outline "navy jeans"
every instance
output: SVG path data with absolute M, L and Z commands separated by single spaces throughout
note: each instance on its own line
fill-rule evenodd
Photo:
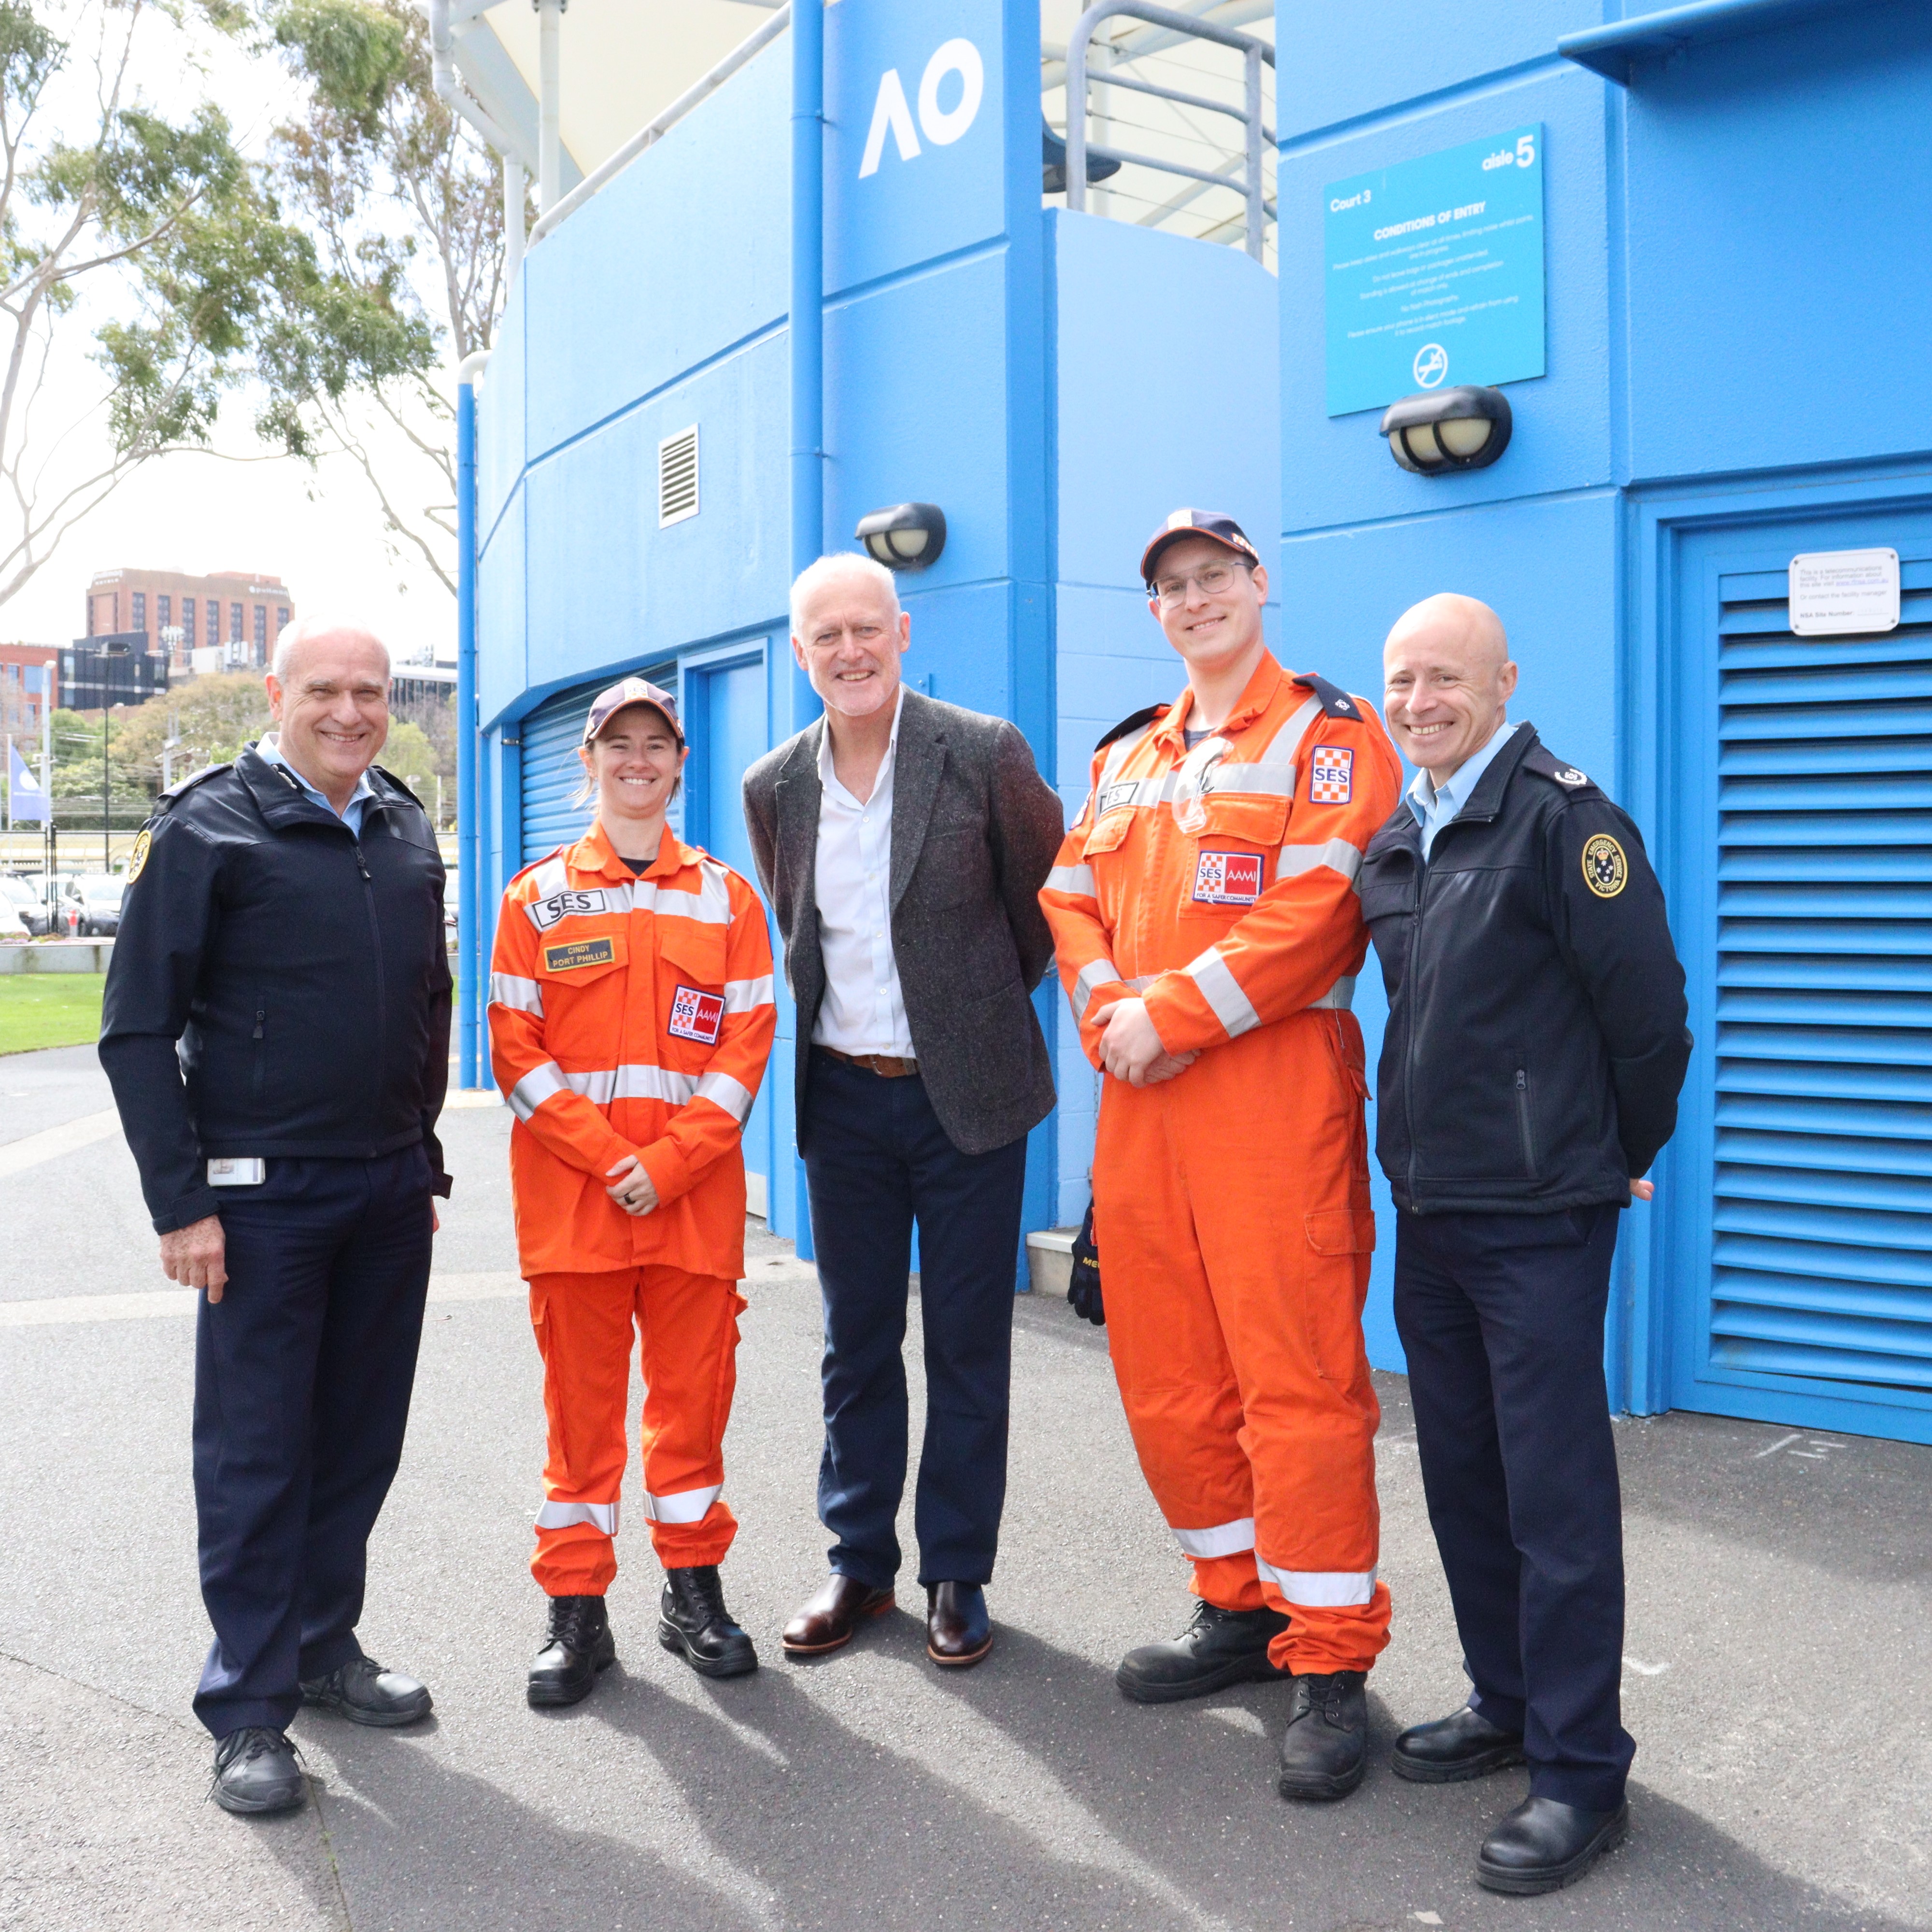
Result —
M 1635 1747 L 1619 1720 L 1624 1601 L 1618 1477 L 1603 1368 L 1604 1320 L 1619 1210 L 1607 1204 L 1546 1215 L 1403 1214 L 1399 1216 L 1394 1311 L 1406 1355 L 1427 1508 L 1449 1585 L 1475 1708 L 1499 1726 L 1523 1732 L 1533 1794 L 1597 1810 L 1620 1804 Z
M 832 1569 L 875 1588 L 893 1582 L 902 1555 L 896 1529 L 908 1459 L 908 1396 L 903 1359 L 912 1230 L 917 1222 L 927 1414 L 914 1506 L 921 1582 L 986 1582 L 992 1574 L 1005 1490 L 1012 1312 L 1025 1162 L 1024 1138 L 982 1155 L 962 1154 L 939 1125 L 920 1076 L 886 1078 L 812 1050 L 803 1147 L 826 1335 L 822 1372 L 826 1433 L 819 1484 L 820 1519 L 837 1539 L 830 1553 Z
M 428 1156 L 420 1144 L 375 1160 L 270 1158 L 264 1184 L 226 1195 L 221 1208 L 229 1277 L 222 1301 L 199 1308 L 193 1444 L 202 1595 L 214 1633 L 194 1708 L 216 1738 L 246 1726 L 285 1726 L 300 1706 L 300 1680 L 325 1676 L 360 1654 L 355 1630 L 362 1611 L 367 1543 L 400 1460 L 432 1258 L 430 1178 Z

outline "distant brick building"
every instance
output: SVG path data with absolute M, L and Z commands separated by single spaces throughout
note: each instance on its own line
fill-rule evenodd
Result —
M 126 568 L 96 572 L 86 591 L 86 638 L 147 632 L 154 654 L 166 658 L 172 673 L 266 666 L 280 632 L 294 616 L 292 598 L 282 580 L 274 575 L 226 571 L 199 577 L 164 571 Z M 219 658 L 195 658 L 194 652 L 218 646 Z
M 59 704 L 59 646 L 19 644 L 0 646 L 0 730 L 8 735 L 38 735 L 44 708 L 57 708 Z

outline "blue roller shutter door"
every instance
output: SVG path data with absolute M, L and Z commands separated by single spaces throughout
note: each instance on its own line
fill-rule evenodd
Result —
M 522 720 L 522 864 L 527 865 L 582 836 L 590 822 L 592 808 L 570 802 L 583 776 L 578 752 L 586 714 L 595 695 L 615 680 L 608 675 L 592 682 L 554 694 Z M 677 665 L 673 662 L 645 668 L 635 674 L 673 693 L 677 692 Z M 674 830 L 680 830 L 681 803 L 674 803 L 670 815 Z

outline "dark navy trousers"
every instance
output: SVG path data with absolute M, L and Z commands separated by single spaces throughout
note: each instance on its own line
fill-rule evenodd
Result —
M 1603 1368 L 1605 1314 L 1619 1209 L 1606 1204 L 1549 1215 L 1400 1214 L 1394 1288 L 1395 1320 L 1406 1351 L 1427 1507 L 1450 1591 L 1474 1707 L 1496 1725 L 1523 1733 L 1533 1794 L 1597 1810 L 1619 1804 L 1635 1746 L 1620 1723 L 1620 1690 L 1624 1606 L 1619 1482 Z
M 891 1585 L 901 1561 L 896 1523 L 907 1471 L 909 1404 L 903 1359 L 913 1226 L 917 1221 L 927 1414 L 914 1502 L 921 1582 L 986 1582 L 992 1574 L 1006 1485 L 1012 1323 L 1025 1162 L 1024 1138 L 982 1155 L 962 1154 L 941 1128 L 919 1076 L 889 1079 L 812 1049 L 802 1148 L 826 1328 L 822 1377 L 826 1431 L 819 1484 L 820 1519 L 835 1537 L 830 1567 L 874 1588 Z
M 198 1319 L 193 1455 L 203 1598 L 214 1633 L 194 1708 L 216 1738 L 246 1726 L 285 1726 L 300 1706 L 300 1680 L 326 1675 L 357 1655 L 368 1539 L 398 1467 L 406 1424 L 431 1258 L 432 1210 L 429 1159 L 420 1144 L 375 1160 L 269 1158 L 262 1185 L 230 1192 L 221 1204 L 229 1278 L 220 1304 L 202 1300 Z

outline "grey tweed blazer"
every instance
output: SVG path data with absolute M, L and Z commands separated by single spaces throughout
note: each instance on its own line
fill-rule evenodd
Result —
M 916 1060 L 939 1123 L 962 1153 L 982 1154 L 1018 1138 L 1052 1111 L 1056 1097 L 1049 1058 L 1029 996 L 1052 964 L 1054 946 L 1037 898 L 1064 832 L 1060 800 L 1040 776 L 1024 737 L 1008 722 L 942 703 L 907 689 L 900 717 L 894 769 L 890 889 L 893 950 Z M 758 874 L 782 934 L 786 976 L 796 1004 L 796 1117 L 802 1146 L 810 1039 L 826 986 L 814 893 L 823 718 L 754 763 L 743 778 L 744 809 Z

